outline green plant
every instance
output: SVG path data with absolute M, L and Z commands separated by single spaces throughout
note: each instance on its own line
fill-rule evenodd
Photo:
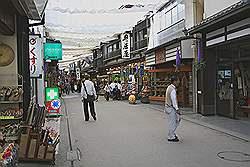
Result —
M 195 60 L 194 66 L 197 72 L 198 71 L 204 69 L 206 66 L 206 61 L 202 59 L 200 62 L 196 61 Z

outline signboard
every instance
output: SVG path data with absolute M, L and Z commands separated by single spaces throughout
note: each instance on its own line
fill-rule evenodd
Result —
M 59 88 L 46 88 L 46 92 L 45 90 L 46 94 L 45 92 L 46 97 L 46 101 L 51 101 L 57 99 L 59 99 Z
M 166 62 L 166 53 L 165 48 L 161 49 L 160 49 L 155 52 L 155 63 L 158 64 Z
M 62 60 L 62 44 L 60 43 L 45 43 L 44 48 L 44 56 L 45 60 Z
M 39 35 L 29 35 L 29 48 L 30 66 L 30 77 L 39 77 L 42 73 L 43 58 L 42 57 L 42 40 Z
M 48 113 L 59 113 L 59 110 L 61 106 L 61 101 L 58 99 L 50 101 L 48 101 L 46 103 L 46 107 L 48 111 Z
M 122 47 L 121 45 L 122 49 L 121 47 L 122 57 L 124 59 L 130 59 L 130 34 L 128 33 L 123 33 L 121 36 L 121 43 Z
M 76 68 L 76 77 L 77 75 L 76 79 L 79 80 L 81 79 L 80 72 L 80 68 Z

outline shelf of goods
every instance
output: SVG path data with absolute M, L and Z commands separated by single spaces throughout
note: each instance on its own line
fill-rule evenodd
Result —
M 24 125 L 22 125 L 22 131 L 20 139 L 19 157 L 19 161 L 35 161 L 39 162 L 42 161 L 51 162 L 53 165 L 55 162 L 55 157 L 56 147 L 60 140 L 60 137 L 58 133 L 56 134 L 52 131 L 49 129 L 44 128 L 46 112 L 45 107 L 41 107 L 33 103 L 31 103 L 28 111 L 28 115 Z
M 152 101 L 164 102 L 165 100 L 165 94 L 167 87 L 169 84 L 169 82 L 167 81 L 160 80 L 156 81 L 151 81 L 151 86 L 149 100 Z
M 3 167 L 15 167 L 16 165 L 17 160 L 18 162 L 18 148 L 17 144 L 13 143 L 8 143 L 10 144 L 6 144 L 2 147 L 0 147 L 1 152 L 0 155 L 0 166 Z
M 18 75 L 1 75 L 0 90 L 0 145 L 3 146 L 0 150 L 0 166 L 15 166 L 17 161 L 18 149 L 18 144 L 17 144 L 20 138 L 21 130 L 20 126 L 23 116 L 23 102 L 22 98 L 23 92 L 23 83 L 22 76 Z

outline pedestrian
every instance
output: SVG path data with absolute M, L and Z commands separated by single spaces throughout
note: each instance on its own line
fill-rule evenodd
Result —
M 109 82 L 107 82 L 104 89 L 105 93 L 105 98 L 108 102 L 109 101 L 110 91 L 110 87 L 108 83 Z
M 98 80 L 96 80 L 93 82 L 95 87 L 96 93 L 97 94 L 96 101 L 98 101 L 100 88 Z
M 65 85 L 65 90 L 67 95 L 69 95 L 70 91 L 70 84 L 68 80 L 66 80 Z
M 94 84 L 91 80 L 90 82 L 90 78 L 87 74 L 85 77 L 85 81 L 83 81 L 82 86 L 81 95 L 83 103 L 84 109 L 84 111 L 85 121 L 89 121 L 89 116 L 88 107 L 89 105 L 91 115 L 94 120 L 96 121 L 97 118 L 96 117 L 94 102 L 97 97 L 96 92 L 94 85 Z
M 120 79 L 117 84 L 118 91 L 117 92 L 117 99 L 120 100 L 121 100 L 122 95 L 121 91 L 122 93 L 122 85 Z
M 176 92 L 180 82 L 179 78 L 176 76 L 172 76 L 171 79 L 171 84 L 167 87 L 165 101 L 165 111 L 168 115 L 169 121 L 169 128 L 168 137 L 168 141 L 174 142 L 178 142 L 179 140 L 175 132 L 176 132 L 177 127 L 179 126 L 180 120 L 180 111 L 178 105 L 177 98 L 177 94 Z
M 81 81 L 77 81 L 77 92 L 80 93 L 81 93 Z
M 110 88 L 110 97 L 114 98 L 112 97 L 114 97 L 114 92 L 113 91 L 115 87 L 116 84 L 112 81 L 112 83 L 111 81 L 109 86 Z
M 74 93 L 74 82 L 72 78 L 70 84 L 71 88 L 71 92 Z

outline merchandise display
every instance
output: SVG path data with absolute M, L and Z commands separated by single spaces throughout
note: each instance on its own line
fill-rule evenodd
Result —
M 2 131 L 1 132 L 5 141 L 11 141 L 18 140 L 20 135 L 20 124 L 8 124 L 7 126 L 3 127 Z
M 9 119 L 7 118 L 12 119 L 21 118 L 23 114 L 23 109 L 9 108 L 2 108 L 4 109 L 0 109 L 0 119 Z
M 19 86 L 12 87 L 8 86 L 10 87 L 4 87 L 6 86 L 0 88 L 0 101 L 19 101 L 23 100 L 21 99 L 23 92 L 22 88 L 18 87 Z
M 12 143 L 4 145 L 1 149 L 2 150 L 0 154 L 0 166 L 3 167 L 14 167 L 16 166 L 16 162 L 18 159 L 18 147 L 15 143 Z
M 6 167 L 8 166 L 12 166 L 10 167 L 16 166 L 16 163 L 18 159 L 18 150 L 19 146 L 18 145 L 21 133 L 21 123 L 23 116 L 23 99 L 22 97 L 23 93 L 23 89 L 22 87 L 23 83 L 22 76 L 20 75 L 14 76 L 16 75 L 3 75 L 5 76 L 1 76 L 7 81 L 16 81 L 12 83 L 14 85 L 6 85 L 7 82 L 2 82 L 0 86 L 0 144 L 2 147 L 0 150 L 0 166 Z

